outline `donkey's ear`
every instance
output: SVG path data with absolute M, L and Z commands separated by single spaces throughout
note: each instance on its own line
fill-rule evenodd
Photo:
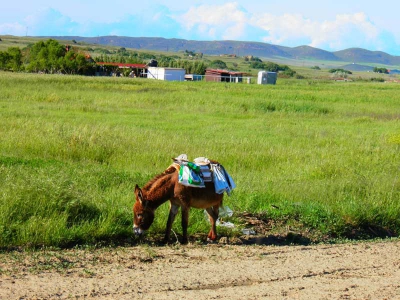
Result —
M 143 193 L 142 191 L 136 183 L 135 190 L 136 199 L 142 204 L 143 204 Z

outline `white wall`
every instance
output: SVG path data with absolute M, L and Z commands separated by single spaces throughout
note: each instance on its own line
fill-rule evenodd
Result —
M 185 69 L 173 68 L 168 68 L 152 67 L 148 67 L 148 73 L 147 78 L 150 79 L 154 79 L 172 81 L 184 81 L 185 73 Z

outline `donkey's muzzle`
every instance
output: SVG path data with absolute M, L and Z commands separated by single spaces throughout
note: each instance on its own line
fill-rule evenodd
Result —
M 145 230 L 143 230 L 139 227 L 133 226 L 133 233 L 138 236 L 140 236 L 144 234 L 145 232 Z

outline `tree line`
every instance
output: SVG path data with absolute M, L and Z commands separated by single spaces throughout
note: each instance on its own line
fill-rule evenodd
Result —
M 155 55 L 146 53 L 142 53 L 127 51 L 121 51 L 122 47 L 115 55 L 106 55 L 102 54 L 95 59 L 99 62 L 125 63 L 136 64 L 145 64 L 152 59 L 157 60 L 158 67 L 184 68 L 187 74 L 195 74 L 204 75 L 208 65 L 202 61 L 198 60 L 186 60 L 182 59 L 178 56 Z
M 252 62 L 250 63 L 250 67 L 255 69 L 259 69 L 272 72 L 281 72 L 283 75 L 291 77 L 295 75 L 297 71 L 292 70 L 289 66 L 285 65 L 281 65 L 271 62 L 263 62 L 259 59 L 255 58 L 257 59 L 252 59 Z
M 83 53 L 77 48 L 62 45 L 55 40 L 51 39 L 45 41 L 40 41 L 21 50 L 19 47 L 12 47 L 5 51 L 0 51 L 0 69 L 2 70 L 18 72 L 19 71 L 33 72 L 73 74 L 93 74 L 95 69 L 94 62 L 92 59 Z
M 46 41 L 40 41 L 23 49 L 16 47 L 11 47 L 4 51 L 0 51 L 0 70 L 19 72 L 23 71 L 28 72 L 40 72 L 53 74 L 57 73 L 68 74 L 93 75 L 96 71 L 98 67 L 95 62 L 108 62 L 145 64 L 151 59 L 157 59 L 159 67 L 167 67 L 184 68 L 187 73 L 204 74 L 208 65 L 202 61 L 196 60 L 184 60 L 177 56 L 154 55 L 146 53 L 140 53 L 128 51 L 123 47 L 119 49 L 116 54 L 112 55 L 101 54 L 94 59 L 84 51 L 79 48 L 61 44 L 52 38 Z
M 113 53 L 103 53 L 93 58 L 88 54 L 89 49 L 81 48 L 75 46 L 63 45 L 54 39 L 50 39 L 32 44 L 23 49 L 16 47 L 11 47 L 6 51 L 0 51 L 0 70 L 19 72 L 40 72 L 54 74 L 69 74 L 94 75 L 99 68 L 96 62 L 104 62 L 141 64 L 145 64 L 153 59 L 157 60 L 159 67 L 164 67 L 183 68 L 189 74 L 195 74 L 204 75 L 208 67 L 212 68 L 227 69 L 226 63 L 220 60 L 208 61 L 197 59 L 203 56 L 190 51 L 185 52 L 186 55 L 196 59 L 186 60 L 176 55 L 168 56 L 162 54 L 156 55 L 143 52 L 130 51 L 122 47 L 117 50 Z M 296 72 L 291 69 L 287 66 L 283 66 L 270 62 L 263 62 L 258 58 L 252 57 L 247 59 L 251 68 L 283 73 L 283 75 L 294 76 Z

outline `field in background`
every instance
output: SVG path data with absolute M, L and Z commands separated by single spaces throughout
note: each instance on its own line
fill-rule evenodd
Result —
M 346 68 L 345 66 L 354 62 L 352 61 L 345 62 L 343 61 L 330 61 L 318 60 L 310 58 L 304 59 L 291 59 L 284 57 L 259 57 L 264 62 L 273 62 L 282 65 L 288 65 L 293 70 L 297 72 L 296 75 L 308 79 L 323 79 L 325 80 L 339 77 L 329 72 L 330 69 L 335 69 Z M 256 82 L 259 69 L 251 68 L 250 62 L 246 62 L 243 56 L 219 55 L 204 55 L 201 60 L 207 64 L 215 60 L 221 60 L 225 62 L 228 69 L 243 72 L 252 77 L 252 83 Z M 116 56 L 121 47 L 108 45 L 92 44 L 64 39 L 66 40 L 57 40 L 62 44 L 69 45 L 75 47 L 84 53 L 90 55 L 95 59 L 100 55 L 106 53 L 111 57 Z M 0 51 L 7 51 L 8 48 L 13 47 L 25 48 L 40 41 L 45 41 L 49 38 L 41 37 L 21 37 L 4 35 L 0 37 Z M 353 80 L 369 80 L 373 79 L 390 80 L 399 80 L 399 75 L 394 74 L 390 75 L 371 72 L 367 72 L 355 71 L 352 75 L 348 75 L 346 79 Z M 155 55 L 156 57 L 161 56 L 173 57 L 177 59 L 188 60 L 189 58 L 182 52 L 162 51 L 158 51 L 142 49 L 135 49 L 127 48 L 128 52 L 144 53 Z M 400 66 L 378 64 L 376 63 L 363 63 L 357 62 L 357 64 L 373 67 L 384 67 L 388 69 L 399 69 Z M 316 65 L 319 69 L 315 69 Z
M 283 229 L 285 234 L 294 232 L 320 240 L 335 238 L 369 238 L 379 236 L 398 236 L 400 232 L 400 185 L 398 156 L 400 148 L 400 85 L 392 83 L 345 82 L 279 79 L 276 86 L 198 82 L 165 82 L 140 79 L 0 73 L 0 248 L 19 246 L 66 246 L 127 241 L 131 238 L 133 190 L 136 183 L 141 186 L 169 166 L 172 157 L 186 152 L 190 158 L 204 156 L 218 160 L 223 164 L 235 180 L 238 188 L 224 202 L 236 213 L 231 220 L 237 229 L 221 231 L 226 235 L 235 234 L 235 230 L 240 230 L 240 215 L 245 211 L 253 213 L 270 224 L 270 233 Z M 207 233 L 209 228 L 202 211 L 191 210 L 190 233 Z M 167 204 L 158 210 L 150 235 L 163 232 L 167 214 Z M 173 229 L 179 234 L 179 221 Z

